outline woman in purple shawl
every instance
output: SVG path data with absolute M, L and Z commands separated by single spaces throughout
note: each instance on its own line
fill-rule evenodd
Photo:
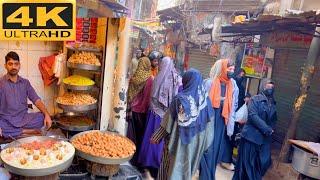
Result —
M 162 119 L 165 113 L 169 107 L 173 98 L 177 95 L 179 86 L 182 85 L 181 78 L 176 71 L 173 61 L 170 57 L 165 57 L 161 60 L 159 68 L 160 70 L 154 81 L 151 96 L 150 109 L 148 113 L 147 124 L 138 160 L 139 164 L 148 169 L 153 177 L 156 177 L 157 171 L 160 166 L 161 159 L 163 147 L 163 142 L 156 144 L 151 144 L 150 139 L 155 130 L 159 128 Z

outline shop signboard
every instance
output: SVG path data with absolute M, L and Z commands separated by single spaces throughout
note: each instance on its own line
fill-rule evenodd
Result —
M 246 71 L 246 76 L 251 77 L 258 78 L 262 78 L 264 74 L 264 68 L 266 51 L 266 47 L 255 47 L 254 44 L 246 44 L 245 46 L 243 58 L 241 67 Z
M 76 0 L 4 0 L 0 0 L 0 40 L 28 40 L 51 41 L 57 41 L 76 40 Z
M 277 32 L 272 32 L 265 35 L 261 36 L 260 42 L 273 48 L 304 48 L 308 49 L 309 48 L 313 37 L 312 35 L 300 34 L 295 32 L 283 31 L 275 31 Z M 312 34 L 312 32 L 309 33 Z

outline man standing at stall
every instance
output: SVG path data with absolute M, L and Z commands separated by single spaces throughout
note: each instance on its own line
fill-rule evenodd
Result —
M 48 112 L 44 104 L 33 88 L 28 80 L 23 78 L 18 75 L 20 68 L 20 59 L 17 53 L 10 51 L 5 57 L 5 67 L 7 71 L 7 74 L 0 78 L 0 135 L 6 138 L 11 137 L 16 137 L 22 134 L 30 134 L 40 132 L 40 130 L 44 125 L 47 128 L 51 127 L 52 121 Z M 28 109 L 27 98 L 42 112 L 36 113 L 27 113 Z

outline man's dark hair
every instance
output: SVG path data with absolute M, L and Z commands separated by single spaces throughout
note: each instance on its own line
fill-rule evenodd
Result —
M 16 52 L 12 51 L 11 51 L 5 56 L 5 60 L 6 64 L 10 59 L 12 59 L 16 61 L 20 61 L 19 56 Z

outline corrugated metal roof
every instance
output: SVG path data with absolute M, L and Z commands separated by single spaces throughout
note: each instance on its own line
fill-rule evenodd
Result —
M 320 15 L 317 15 L 315 11 L 305 12 L 301 14 L 295 15 L 291 14 L 284 17 L 277 15 L 259 15 L 258 18 L 253 19 L 240 23 L 233 24 L 222 26 L 222 33 L 235 33 L 230 36 L 246 35 L 259 35 L 264 33 L 273 31 L 278 30 L 289 30 L 304 33 L 310 33 L 310 31 L 314 31 L 316 24 L 320 22 Z
M 128 8 L 120 4 L 114 0 L 99 0 L 115 12 L 127 13 L 128 9 Z
M 218 12 L 227 12 L 242 11 L 246 11 L 253 12 L 257 10 L 261 4 L 262 3 L 258 0 L 221 0 L 223 1 L 217 0 L 196 0 L 198 1 L 194 1 L 188 9 L 189 10 L 203 11 Z

